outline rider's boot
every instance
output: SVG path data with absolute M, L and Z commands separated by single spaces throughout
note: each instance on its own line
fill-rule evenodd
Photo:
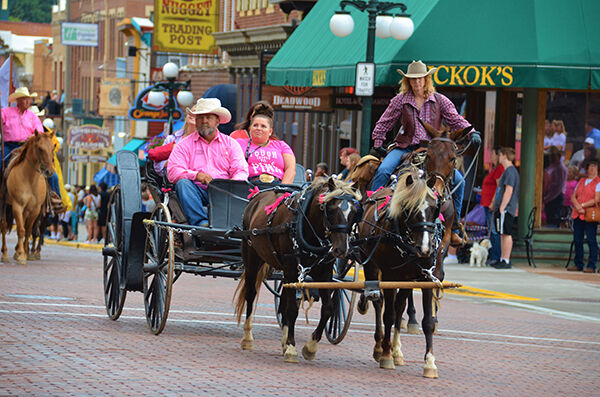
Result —
M 454 247 L 461 247 L 467 244 L 468 240 L 462 224 L 458 223 L 456 219 L 453 224 L 451 236 L 450 245 Z

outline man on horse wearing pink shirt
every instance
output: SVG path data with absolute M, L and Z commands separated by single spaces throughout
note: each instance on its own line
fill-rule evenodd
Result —
M 196 132 L 184 138 L 174 147 L 167 164 L 167 175 L 169 180 L 177 184 L 175 188 L 184 213 L 191 225 L 208 227 L 208 218 L 205 207 L 208 203 L 207 186 L 212 180 L 218 178 L 238 180 L 246 180 L 248 176 L 248 166 L 240 145 L 232 138 L 218 131 L 218 125 L 228 123 L 231 119 L 231 113 L 221 105 L 220 100 L 215 98 L 202 98 L 187 112 L 195 118 Z

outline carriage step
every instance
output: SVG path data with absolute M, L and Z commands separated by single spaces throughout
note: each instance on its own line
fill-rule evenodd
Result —
M 117 255 L 116 247 L 115 247 L 111 245 L 107 246 L 104 246 L 102 249 L 102 255 L 105 256 L 116 257 Z

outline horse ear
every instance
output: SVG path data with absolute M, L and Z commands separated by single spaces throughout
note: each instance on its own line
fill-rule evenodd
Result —
M 465 128 L 460 130 L 455 131 L 451 133 L 450 138 L 451 139 L 455 141 L 459 140 L 472 130 L 474 128 L 471 126 L 469 126 Z
M 429 124 L 424 121 L 419 117 L 418 120 L 428 133 L 433 137 L 439 137 L 442 133 L 442 131 L 440 131 L 434 128 L 433 125 Z
M 330 176 L 328 182 L 328 187 L 330 191 L 332 191 L 336 189 L 335 178 L 334 178 Z

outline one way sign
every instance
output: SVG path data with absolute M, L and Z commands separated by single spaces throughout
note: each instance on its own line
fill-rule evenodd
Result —
M 375 72 L 375 63 L 360 62 L 356 64 L 355 91 L 355 96 L 372 96 L 374 92 Z

